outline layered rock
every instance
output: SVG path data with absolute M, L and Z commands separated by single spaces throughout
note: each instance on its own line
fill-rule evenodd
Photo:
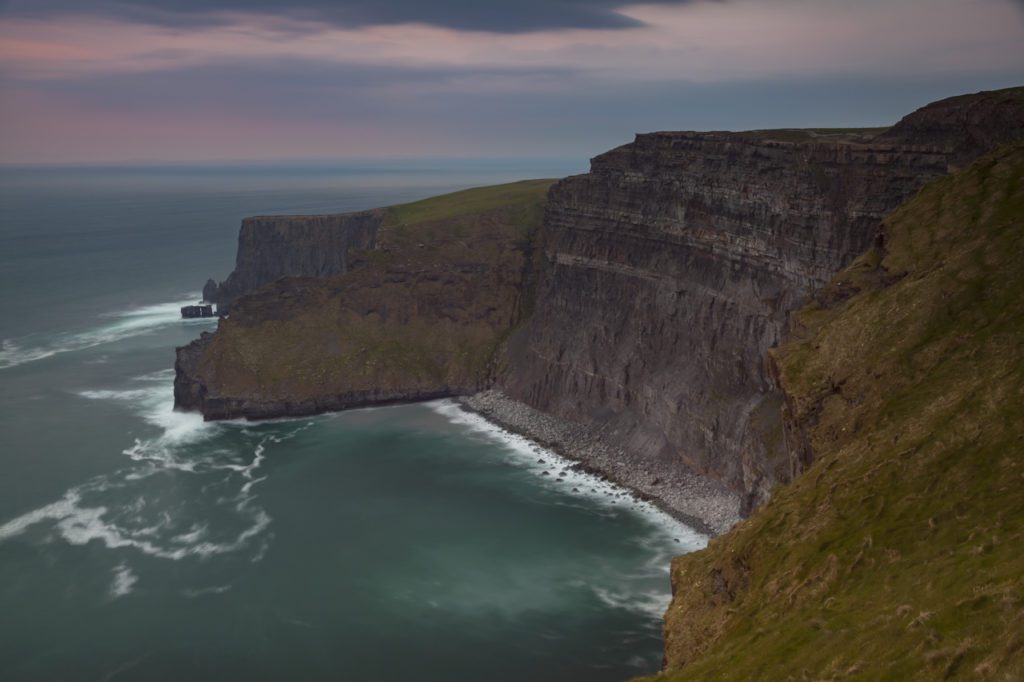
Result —
M 884 241 L 847 267 L 808 306 L 795 314 L 789 337 L 770 353 L 786 398 L 790 421 L 817 459 L 801 478 L 777 491 L 770 502 L 703 551 L 674 559 L 672 571 L 674 599 L 665 617 L 666 671 L 657 680 L 783 679 L 1021 679 L 1024 667 L 1020 625 L 1024 616 L 1024 487 L 1020 486 L 1024 452 L 1024 234 L 1024 143 L 1000 149 L 954 175 L 932 183 L 885 220 Z
M 591 173 L 563 180 L 551 190 L 545 225 L 547 266 L 533 319 L 509 345 L 509 371 L 500 379 L 507 393 L 547 412 L 600 427 L 626 448 L 719 478 L 748 497 L 748 508 L 764 500 L 774 484 L 791 478 L 803 464 L 789 459 L 779 418 L 781 400 L 764 365 L 764 351 L 780 342 L 789 312 L 874 241 L 880 219 L 928 181 L 946 172 L 948 158 L 942 150 L 909 148 L 880 143 L 780 142 L 760 134 L 700 133 L 654 133 L 593 159 Z
M 348 214 L 293 216 L 258 216 L 243 219 L 239 235 L 235 268 L 225 281 L 218 284 L 211 280 L 203 287 L 204 300 L 218 303 L 221 312 L 226 312 L 235 300 L 285 276 L 326 277 L 348 272 L 351 251 L 372 248 L 384 217 L 384 211 L 373 210 Z

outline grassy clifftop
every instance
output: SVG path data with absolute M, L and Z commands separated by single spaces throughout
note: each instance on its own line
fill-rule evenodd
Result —
M 804 447 L 815 453 L 814 465 L 753 516 L 701 552 L 676 559 L 671 573 L 676 597 L 666 616 L 667 671 L 658 680 L 911 679 L 1024 679 L 1024 383 L 1024 146 L 1016 145 L 987 156 L 964 171 L 933 183 L 886 220 L 885 242 L 838 275 L 819 300 L 796 316 L 794 334 L 772 357 L 788 400 L 790 448 Z
M 474 189 L 386 209 L 375 249 L 354 254 L 350 273 L 328 278 L 284 278 L 234 302 L 230 316 L 203 346 L 195 362 L 185 363 L 189 382 L 201 387 L 203 413 L 214 416 L 264 416 L 329 409 L 387 400 L 412 399 L 481 387 L 488 382 L 496 348 L 528 309 L 533 238 L 542 221 L 545 194 L 552 181 L 540 180 Z

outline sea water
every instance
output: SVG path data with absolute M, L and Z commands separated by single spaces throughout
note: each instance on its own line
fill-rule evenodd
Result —
M 216 322 L 179 319 L 178 307 L 195 299 L 207 276 L 225 277 L 232 267 L 239 219 L 250 214 L 338 212 L 397 203 L 475 185 L 573 172 L 571 165 L 529 164 L 346 167 L 124 168 L 4 169 L 0 174 L 0 679 L 5 680 L 463 680 L 619 680 L 657 670 L 661 657 L 660 618 L 669 598 L 669 557 L 704 546 L 705 538 L 594 478 L 570 471 L 557 481 L 568 462 L 445 401 L 261 423 L 204 423 L 199 415 L 172 410 L 173 350 Z

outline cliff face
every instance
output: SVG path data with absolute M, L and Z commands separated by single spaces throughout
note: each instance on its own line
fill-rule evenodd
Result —
M 749 518 L 700 552 L 675 559 L 672 570 L 674 600 L 666 615 L 666 681 L 722 679 L 1022 679 L 1024 672 L 1020 623 L 1024 621 L 1024 486 L 1024 343 L 1024 144 L 996 151 L 955 175 L 936 181 L 891 216 L 883 226 L 884 242 L 859 258 L 795 316 L 792 335 L 771 354 L 793 423 L 817 458 L 812 467 Z
M 337 229 L 345 231 L 359 220 L 366 231 L 332 236 L 328 243 L 345 253 L 315 255 L 316 237 L 276 249 L 283 257 L 273 261 L 279 222 L 263 228 L 253 220 L 245 271 L 226 282 L 246 282 L 255 273 L 266 273 L 298 263 L 315 267 L 345 267 L 347 272 L 329 277 L 282 277 L 233 302 L 229 319 L 222 319 L 217 331 L 177 350 L 175 403 L 178 408 L 201 410 L 207 419 L 304 415 L 370 404 L 427 399 L 476 392 L 492 383 L 497 346 L 530 309 L 534 235 L 541 223 L 543 198 L 551 181 L 530 181 L 511 185 L 471 190 L 403 206 L 338 218 Z M 320 218 L 313 218 L 308 230 L 296 216 L 287 229 L 304 236 L 332 228 Z M 356 236 L 376 233 L 374 249 L 356 250 Z M 269 245 L 260 241 L 265 234 L 272 235 Z
M 792 478 L 806 463 L 789 457 L 779 417 L 781 401 L 764 363 L 765 352 L 781 340 L 789 312 L 874 241 L 880 219 L 928 181 L 947 172 L 945 151 L 874 143 L 776 141 L 766 132 L 753 134 L 709 133 L 659 133 L 637 136 L 636 141 L 593 159 L 591 173 L 560 181 L 551 191 L 545 224 L 547 265 L 532 320 L 509 344 L 508 371 L 500 378 L 505 391 L 537 408 L 569 419 L 600 426 L 626 448 L 719 478 L 748 497 L 748 508 L 765 501 L 772 486 Z
M 221 312 L 226 312 L 235 300 L 285 276 L 325 277 L 348 272 L 351 251 L 372 248 L 384 217 L 384 211 L 374 210 L 347 214 L 311 216 L 262 216 L 243 219 L 239 235 L 235 268 L 228 278 L 218 285 L 210 279 L 203 290 L 204 299 L 218 303 Z
M 784 402 L 765 354 L 784 337 L 789 313 L 875 241 L 881 219 L 928 182 L 994 144 L 1024 134 L 1024 89 L 953 98 L 927 106 L 879 135 L 877 130 L 791 130 L 738 133 L 654 133 L 593 159 L 591 173 L 566 179 L 551 188 L 542 230 L 538 229 L 542 184 L 459 194 L 403 207 L 338 216 L 247 219 L 242 227 L 236 271 L 221 285 L 208 285 L 209 296 L 232 311 L 215 336 L 179 356 L 178 406 L 201 409 L 209 417 L 299 414 L 386 400 L 465 392 L 496 383 L 515 399 L 592 430 L 642 468 L 678 468 L 709 475 L 744 496 L 747 512 L 765 501 L 774 487 L 799 475 L 814 457 L 799 428 L 782 424 Z M 521 319 L 521 301 L 538 276 L 536 311 L 495 356 L 497 345 Z M 409 237 L 423 226 L 435 237 Z M 455 330 L 488 330 L 478 338 Z M 534 251 L 543 262 L 530 269 Z

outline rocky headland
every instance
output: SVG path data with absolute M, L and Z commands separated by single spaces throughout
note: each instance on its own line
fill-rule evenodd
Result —
M 235 300 L 283 277 L 327 277 L 348 272 L 351 252 L 373 248 L 386 213 L 382 210 L 371 210 L 349 214 L 294 216 L 258 216 L 243 219 L 239 234 L 235 268 L 223 283 L 209 279 L 203 289 L 203 297 L 208 302 L 217 303 L 221 312 L 226 314 Z
M 532 307 L 536 265 L 534 240 L 541 224 L 543 200 L 551 181 L 539 180 L 467 191 L 379 211 L 335 217 L 313 216 L 308 231 L 298 217 L 270 218 L 243 224 L 246 264 L 217 288 L 216 301 L 230 302 L 230 315 L 220 321 L 217 331 L 177 350 L 175 403 L 179 408 L 200 410 L 208 420 L 244 417 L 254 419 L 314 414 L 371 404 L 407 402 L 474 393 L 493 384 L 498 347 Z M 288 266 L 338 268 L 339 272 L 318 278 L 299 272 L 275 280 L 236 300 L 220 296 Z M 331 224 L 357 232 L 330 242 L 345 253 L 331 258 L 317 255 L 309 236 Z M 288 254 L 289 244 L 280 234 L 298 233 L 298 254 Z M 259 234 L 273 235 L 268 249 L 259 244 Z M 380 224 L 372 230 L 362 231 L 370 216 Z
M 1020 568 L 1006 552 L 1024 517 L 1017 467 L 1024 433 L 1012 408 L 1022 402 L 1019 268 L 1011 263 L 1022 248 L 1021 147 L 1012 144 L 1024 138 L 1024 87 L 944 99 L 910 114 L 889 129 L 649 133 L 593 159 L 590 173 L 567 179 L 478 189 L 403 206 L 343 216 L 264 218 L 243 224 L 237 268 L 222 284 L 208 283 L 206 297 L 231 308 L 218 330 L 177 351 L 175 405 L 201 411 L 208 419 L 302 415 L 369 404 L 461 395 L 464 406 L 568 456 L 712 534 L 722 534 L 744 515 L 751 518 L 673 566 L 674 601 L 666 625 L 667 675 L 672 679 L 751 677 L 771 668 L 773 678 L 854 675 L 895 660 L 904 644 L 918 671 L 954 677 L 965 659 L 985 670 L 1003 670 L 1020 646 L 984 628 L 1020 617 Z M 972 586 L 955 607 L 937 601 L 959 577 Z M 984 485 L 1013 507 L 984 504 Z M 895 588 L 883 569 L 894 566 L 908 577 Z M 983 624 L 960 637 L 957 623 L 973 617 Z M 925 502 L 934 492 L 952 512 Z M 931 538 L 932 554 L 913 538 Z M 836 632 L 859 644 L 845 649 Z M 994 387 L 991 400 L 979 380 Z
M 217 331 L 178 351 L 175 391 L 177 407 L 200 410 L 209 419 L 301 415 L 371 404 L 463 395 L 495 387 L 514 400 L 600 436 L 602 443 L 652 471 L 680 471 L 706 476 L 740 497 L 743 515 L 765 502 L 776 485 L 792 480 L 812 462 L 809 450 L 790 445 L 782 418 L 784 402 L 766 353 L 785 337 L 790 314 L 879 238 L 881 220 L 920 188 L 1000 142 L 1022 135 L 1020 91 L 1011 90 L 952 98 L 923 107 L 890 129 L 651 133 L 593 159 L 590 173 L 556 182 L 525 183 L 466 192 L 405 206 L 342 215 L 260 217 L 243 220 L 235 270 L 219 285 L 210 280 L 203 294 L 231 313 Z

